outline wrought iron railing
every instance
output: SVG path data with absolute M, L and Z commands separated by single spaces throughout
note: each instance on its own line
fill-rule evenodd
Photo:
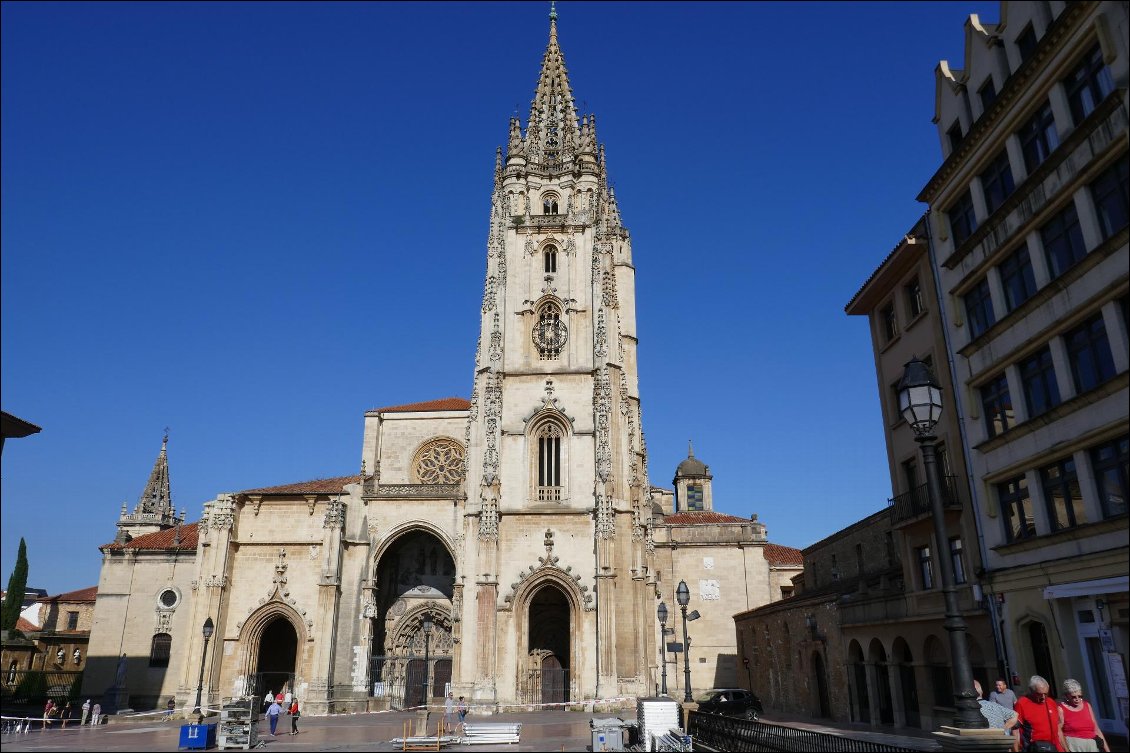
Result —
M 61 705 L 67 701 L 75 702 L 79 697 L 82 681 L 83 671 L 50 671 L 9 669 L 3 673 L 3 680 L 0 684 L 0 693 L 6 703 L 43 705 L 48 698 Z
M 452 658 L 441 654 L 429 656 L 426 671 L 424 655 L 370 656 L 370 677 L 369 696 L 387 701 L 390 709 L 405 709 L 418 708 L 424 705 L 424 693 L 427 692 L 429 705 L 442 704 L 450 687 Z
M 570 687 L 569 670 L 564 668 L 541 668 L 527 670 L 524 678 L 520 678 L 518 693 L 518 702 L 524 704 L 563 704 L 570 701 Z
M 831 753 L 881 753 L 891 751 L 907 751 L 912 749 L 860 739 L 818 732 L 811 730 L 692 711 L 689 716 L 688 731 L 694 742 L 696 749 L 705 748 L 721 751 L 827 751 Z
M 922 484 L 910 491 L 892 498 L 888 501 L 892 523 L 897 524 L 930 512 L 930 505 L 927 484 Z M 943 480 L 943 508 L 960 509 L 962 504 L 960 492 L 959 479 L 954 476 L 946 476 Z

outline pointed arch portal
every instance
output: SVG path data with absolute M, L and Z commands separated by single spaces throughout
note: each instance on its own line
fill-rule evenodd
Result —
M 527 702 L 548 703 L 565 703 L 569 701 L 571 643 L 570 627 L 573 623 L 570 604 L 566 595 L 555 585 L 548 583 L 539 588 L 530 599 L 527 614 L 528 624 L 527 667 L 523 691 Z
M 282 616 L 277 616 L 266 625 L 261 634 L 256 665 L 256 695 L 262 694 L 269 690 L 275 693 L 293 691 L 298 647 L 298 635 L 290 621 Z

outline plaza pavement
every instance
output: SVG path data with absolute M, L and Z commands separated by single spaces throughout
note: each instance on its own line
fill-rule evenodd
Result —
M 163 722 L 157 717 L 144 717 L 140 720 L 111 719 L 108 724 L 97 727 L 40 730 L 37 723 L 27 734 L 2 734 L 0 741 L 4 753 L 23 751 L 177 751 L 181 720 Z M 290 718 L 280 717 L 277 737 L 260 737 L 267 743 L 261 750 L 283 753 L 290 751 L 391 751 L 400 749 L 388 741 L 402 735 L 404 722 L 414 720 L 414 714 L 403 712 L 348 714 L 300 718 L 300 735 L 289 736 Z M 589 751 L 591 740 L 589 721 L 592 717 L 615 717 L 614 713 L 591 714 L 565 711 L 511 713 L 486 717 L 468 716 L 469 721 L 522 723 L 521 742 L 516 745 L 451 745 L 444 750 L 482 751 Z M 826 726 L 796 719 L 764 719 L 773 722 L 924 751 L 940 749 L 927 733 L 892 735 L 864 730 Z M 259 726 L 261 734 L 270 730 L 264 719 Z M 631 709 L 618 714 L 624 718 L 635 717 Z M 433 712 L 432 725 L 442 716 Z

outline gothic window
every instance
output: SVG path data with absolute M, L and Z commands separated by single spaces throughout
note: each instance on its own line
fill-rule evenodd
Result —
M 465 453 L 463 446 L 455 440 L 447 438 L 438 438 L 425 443 L 417 452 L 412 464 L 413 482 L 424 484 L 459 484 L 462 479 Z
M 559 197 L 555 194 L 550 193 L 543 196 L 543 215 L 559 215 Z
M 560 357 L 561 351 L 568 338 L 568 331 L 566 326 L 561 320 L 561 309 L 559 304 L 554 301 L 548 301 L 539 308 L 538 315 L 532 335 L 533 341 L 538 350 L 541 360 L 556 360 Z
M 566 432 L 560 424 L 552 420 L 547 420 L 540 425 L 533 434 L 533 448 L 535 456 L 531 465 L 531 474 L 536 482 L 536 500 L 543 502 L 560 502 L 564 497 L 564 478 L 563 469 L 565 465 L 564 453 Z
M 545 247 L 544 254 L 544 271 L 548 274 L 555 274 L 557 271 L 557 250 L 555 246 L 551 245 Z
M 158 633 L 153 636 L 151 647 L 151 652 L 149 662 L 149 667 L 165 668 L 169 666 L 172 640 L 171 635 L 167 633 Z

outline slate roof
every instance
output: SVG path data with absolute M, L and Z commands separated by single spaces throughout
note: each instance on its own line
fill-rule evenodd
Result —
M 97 586 L 90 587 L 53 596 L 43 597 L 36 601 L 44 603 L 57 602 L 95 602 L 97 594 Z M 183 527 L 182 529 L 182 541 L 183 539 Z
M 115 542 L 105 545 L 100 549 L 119 550 L 127 549 L 144 550 L 195 550 L 197 546 L 198 532 L 198 522 L 179 526 L 180 534 L 180 540 L 179 545 L 174 545 L 177 527 L 139 536 L 125 543 Z
M 803 555 L 801 550 L 794 548 L 767 542 L 764 552 L 765 559 L 772 565 L 794 567 L 803 567 Z
M 362 479 L 360 475 L 347 476 L 317 479 L 275 486 L 246 490 L 239 493 L 244 494 L 277 495 L 312 494 L 334 494 L 342 492 L 345 485 L 357 483 Z
M 373 409 L 369 412 L 386 413 L 409 412 L 457 411 L 470 409 L 470 400 L 458 397 L 449 397 L 434 400 Z

